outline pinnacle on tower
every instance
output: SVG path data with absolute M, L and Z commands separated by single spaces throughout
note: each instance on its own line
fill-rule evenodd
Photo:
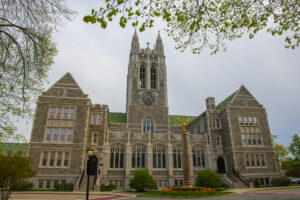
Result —
M 155 48 L 158 53 L 162 53 L 163 55 L 164 49 L 162 39 L 160 35 L 160 31 L 158 31 L 158 36 L 157 36 Z
M 158 34 L 157 38 L 156 43 L 161 43 L 162 45 L 162 40 L 160 34 L 160 30 L 158 30 Z
M 139 50 L 139 40 L 136 29 L 135 30 L 132 40 L 131 47 L 131 51 Z

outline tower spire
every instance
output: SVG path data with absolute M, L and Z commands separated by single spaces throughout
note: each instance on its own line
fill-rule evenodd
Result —
M 138 52 L 139 48 L 139 40 L 136 29 L 135 28 L 134 34 L 132 40 L 131 47 L 131 51 L 136 51 L 137 50 Z
M 160 30 L 158 30 L 158 36 L 157 36 L 155 48 L 158 53 L 163 54 L 164 52 L 164 48 L 161 36 L 160 35 Z

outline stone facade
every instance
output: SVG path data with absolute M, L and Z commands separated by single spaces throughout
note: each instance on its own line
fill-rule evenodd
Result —
M 160 35 L 158 35 L 154 49 L 149 49 L 149 43 L 146 49 L 140 49 L 137 33 L 135 32 L 132 41 L 129 61 L 127 81 L 126 113 L 110 113 L 107 105 L 93 104 L 85 93 L 81 89 L 69 72 L 39 97 L 28 152 L 29 157 L 33 158 L 33 168 L 37 171 L 37 175 L 31 180 L 36 188 L 52 188 L 57 184 L 63 182 L 73 182 L 77 190 L 85 190 L 87 178 L 86 172 L 87 149 L 92 148 L 97 160 L 97 176 L 93 176 L 90 180 L 91 189 L 99 190 L 101 184 L 114 183 L 118 188 L 127 189 L 129 181 L 137 168 L 147 168 L 157 181 L 159 188 L 182 184 L 183 175 L 182 164 L 182 146 L 181 127 L 175 116 L 169 115 L 168 106 L 166 65 L 163 44 Z M 265 184 L 269 184 L 272 178 L 279 175 L 274 155 L 266 112 L 264 107 L 260 104 L 256 100 L 245 87 L 241 87 L 216 107 L 214 97 L 206 98 L 206 110 L 198 116 L 179 116 L 183 121 L 190 117 L 192 121 L 188 124 L 190 165 L 192 169 L 193 182 L 199 170 L 212 169 L 222 174 L 223 181 L 231 187 L 246 187 L 248 182 L 244 179 L 258 179 Z

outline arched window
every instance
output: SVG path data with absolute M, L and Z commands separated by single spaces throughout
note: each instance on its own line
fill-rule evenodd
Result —
M 143 127 L 143 133 L 147 133 L 149 131 L 152 133 L 154 133 L 154 120 L 151 118 L 147 118 L 144 120 Z
M 146 71 L 145 73 L 145 68 L 143 64 L 140 68 L 140 88 L 145 88 L 145 82 L 146 84 L 145 80 L 146 82 L 145 78 L 146 76 L 145 75 Z
M 205 164 L 204 149 L 198 146 L 192 149 L 193 159 L 193 168 L 205 168 Z
M 151 89 L 156 89 L 156 70 L 154 64 L 151 68 Z
M 158 145 L 153 147 L 153 168 L 166 168 L 166 149 L 165 147 L 161 145 Z
M 182 166 L 182 151 L 180 146 L 176 146 L 178 147 L 173 147 L 173 168 L 181 168 Z
M 110 168 L 123 168 L 124 166 L 124 147 L 121 145 L 116 145 L 111 147 L 110 160 Z
M 132 148 L 132 168 L 145 168 L 145 147 L 141 145 L 137 145 Z

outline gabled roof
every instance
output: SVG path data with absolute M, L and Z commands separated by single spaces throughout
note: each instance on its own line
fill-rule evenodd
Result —
M 233 99 L 237 92 L 236 90 L 235 92 L 228 97 L 216 106 L 216 110 L 221 110 L 226 107 L 227 107 L 230 102 L 232 102 Z
M 72 76 L 70 72 L 67 72 L 66 74 L 55 83 L 47 90 L 44 92 L 47 93 L 49 91 L 55 89 L 53 88 L 62 87 L 70 87 L 74 89 L 78 89 L 80 94 L 80 96 L 84 96 L 85 94 L 82 89 L 81 89 L 79 85 L 75 80 L 73 76 Z
M 241 84 L 240 88 L 228 97 L 216 106 L 216 110 L 220 110 L 219 111 L 227 107 L 229 103 L 235 104 L 234 103 L 235 98 L 240 98 L 240 96 L 250 96 L 254 99 L 258 106 L 259 105 L 260 105 L 256 99 L 254 97 L 243 84 L 242 86 Z

